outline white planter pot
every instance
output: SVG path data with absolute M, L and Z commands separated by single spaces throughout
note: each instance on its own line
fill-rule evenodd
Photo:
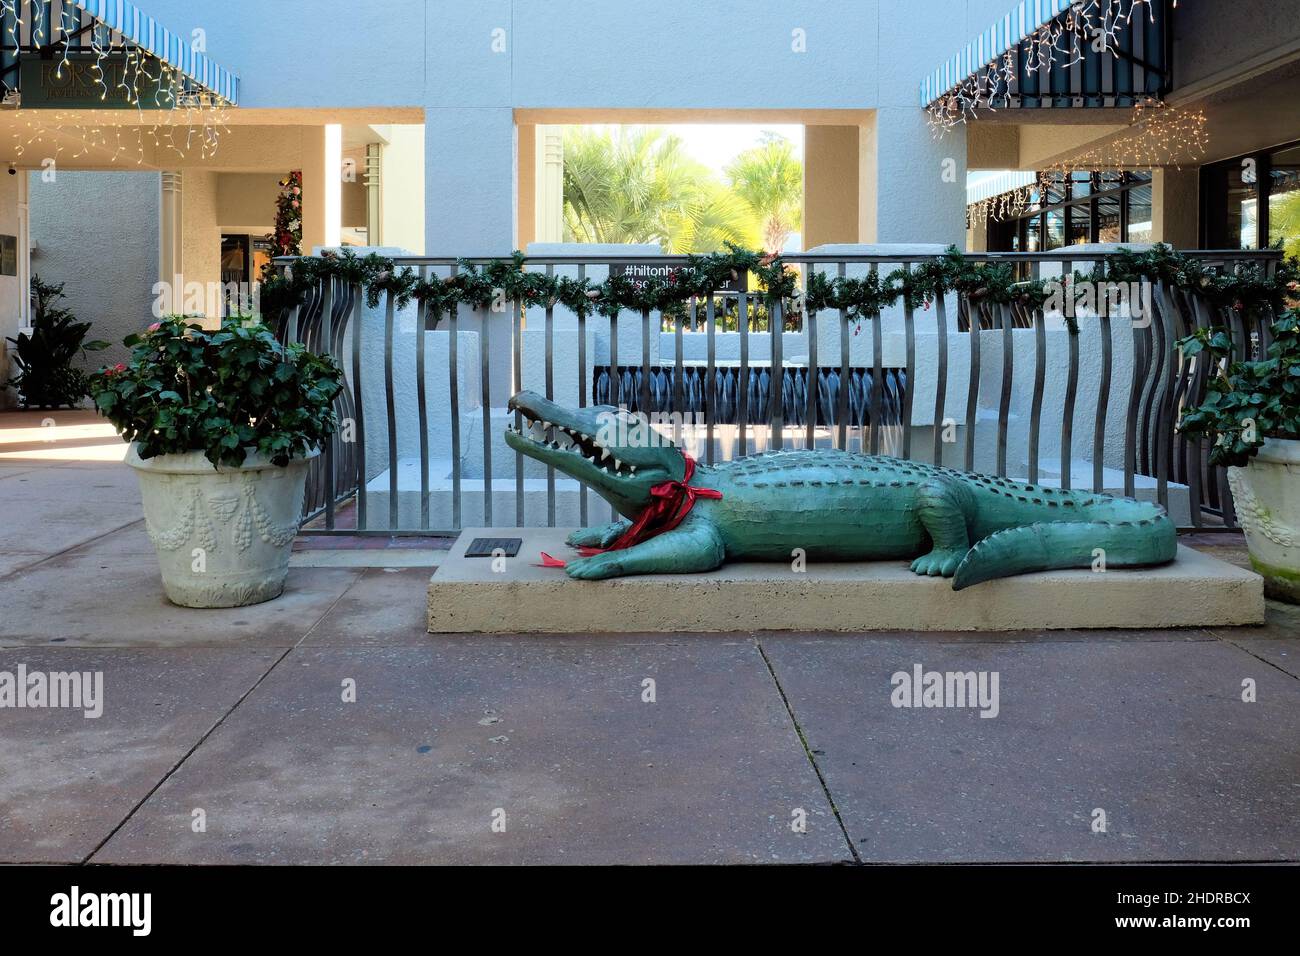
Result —
M 1228 478 L 1239 520 L 1245 533 L 1253 567 L 1265 580 L 1265 591 L 1269 596 L 1293 603 L 1300 603 L 1300 440 L 1267 439 L 1256 457 L 1244 468 L 1228 468 Z
M 303 503 L 307 468 L 311 457 L 291 460 L 286 467 L 277 466 L 251 451 L 241 468 L 215 467 L 199 452 L 163 455 L 141 460 L 133 443 L 125 460 L 136 470 L 140 484 L 147 532 L 157 551 L 165 592 L 172 602 L 185 607 L 210 608 L 245 606 L 273 599 L 282 593 Z

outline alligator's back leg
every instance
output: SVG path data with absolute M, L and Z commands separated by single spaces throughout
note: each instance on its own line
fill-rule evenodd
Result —
M 916 507 L 919 520 L 933 542 L 932 551 L 912 561 L 911 570 L 920 575 L 952 577 L 970 548 L 970 541 L 962 499 L 962 489 L 955 482 L 936 476 L 919 485 L 916 491 Z
M 691 515 L 678 527 L 628 548 L 575 559 L 566 564 L 565 571 L 570 577 L 588 580 L 602 579 L 628 575 L 712 571 L 723 563 L 725 551 L 722 541 L 711 522 Z

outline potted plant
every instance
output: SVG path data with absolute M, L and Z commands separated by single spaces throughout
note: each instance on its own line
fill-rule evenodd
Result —
M 341 372 L 331 357 L 314 355 L 298 344 L 282 345 L 265 326 L 243 317 L 226 318 L 218 330 L 207 330 L 173 316 L 123 340 L 133 350 L 130 362 L 101 370 L 89 379 L 96 406 L 131 444 L 126 461 L 139 476 L 147 531 L 157 550 L 166 594 L 176 604 L 191 607 L 231 607 L 259 603 L 277 597 L 283 590 L 291 547 L 299 525 L 308 463 L 337 425 L 332 401 L 341 388 Z
M 87 380 L 84 372 L 71 363 L 87 352 L 107 348 L 108 342 L 84 340 L 92 324 L 77 321 L 73 313 L 57 304 L 64 296 L 62 284 L 50 284 L 33 275 L 31 282 L 32 325 L 30 334 L 21 331 L 17 337 L 8 339 L 15 346 L 14 361 L 19 373 L 9 381 L 18 391 L 21 404 L 28 407 L 55 408 L 77 405 L 87 394 Z
M 1272 326 L 1272 340 L 1265 358 L 1259 361 L 1232 361 L 1232 341 L 1223 329 L 1201 329 L 1178 343 L 1185 356 L 1206 354 L 1218 363 L 1218 373 L 1209 380 L 1206 397 L 1200 405 L 1185 410 L 1179 426 L 1185 434 L 1214 437 L 1209 461 L 1228 466 L 1228 479 L 1238 517 L 1246 536 L 1253 568 L 1264 577 L 1267 595 L 1293 603 L 1300 603 L 1300 313 L 1288 310 Z

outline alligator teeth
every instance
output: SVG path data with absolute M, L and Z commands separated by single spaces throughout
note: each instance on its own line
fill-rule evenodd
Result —
M 614 468 L 617 472 L 621 466 L 620 460 L 615 457 L 614 460 Z
M 638 467 L 634 464 L 631 464 L 630 466 L 629 464 L 630 472 L 634 475 Z
M 601 462 L 606 458 L 610 457 L 610 452 L 608 448 L 601 447 Z

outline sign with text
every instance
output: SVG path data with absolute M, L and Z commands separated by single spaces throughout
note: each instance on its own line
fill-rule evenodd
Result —
M 694 270 L 687 266 L 676 266 L 655 262 L 652 258 L 643 262 L 610 264 L 610 276 L 625 276 L 639 286 L 650 278 L 668 279 L 673 274 L 689 275 Z M 738 279 L 727 280 L 717 291 L 724 294 L 733 294 L 748 291 L 748 272 L 741 271 Z
M 51 109 L 173 109 L 177 105 L 174 79 L 162 80 L 162 65 L 154 58 L 128 60 L 126 54 L 113 54 L 100 58 L 94 54 L 70 53 L 66 59 L 60 54 L 50 58 L 33 55 L 23 55 L 19 65 L 19 86 L 22 108 Z

